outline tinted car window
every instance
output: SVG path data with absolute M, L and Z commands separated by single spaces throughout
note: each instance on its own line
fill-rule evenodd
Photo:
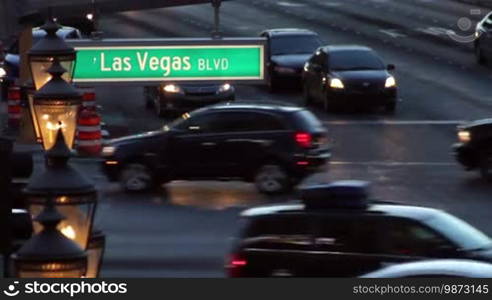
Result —
M 296 123 L 300 130 L 312 131 L 314 130 L 315 131 L 324 130 L 323 124 L 320 121 L 314 114 L 307 110 L 301 110 L 294 113 L 297 122 Z
M 342 71 L 343 70 L 356 70 L 375 69 L 379 70 L 385 68 L 383 63 L 381 59 L 372 51 L 362 50 L 347 50 L 343 51 L 334 51 L 330 53 L 329 58 L 329 63 L 330 69 Z
M 485 18 L 484 22 L 482 23 L 482 27 L 483 26 L 488 29 L 492 29 L 492 14 L 489 15 L 489 16 Z
M 308 218 L 304 215 L 299 215 L 296 214 L 292 215 L 277 216 L 274 218 L 256 218 L 251 221 L 250 225 L 246 228 L 244 237 L 242 242 L 247 245 L 262 248 L 289 249 L 297 248 L 297 249 L 309 246 L 312 242 L 311 233 L 312 226 Z
M 315 51 L 321 44 L 321 43 L 317 36 L 313 35 L 299 35 L 295 36 L 275 36 L 270 39 L 270 47 L 271 55 L 296 54 L 309 54 Z
M 385 252 L 389 254 L 398 255 L 421 256 L 427 256 L 431 257 L 435 254 L 437 249 L 450 248 L 455 248 L 455 246 L 438 234 L 432 230 L 415 222 L 401 219 L 393 219 L 387 223 L 385 235 Z
M 462 220 L 446 213 L 440 213 L 429 219 L 425 222 L 432 228 L 446 236 L 459 246 L 460 248 L 468 250 L 487 248 L 492 248 L 492 241 L 486 235 Z
M 189 133 L 197 132 L 195 133 L 211 132 L 215 130 L 212 126 L 216 123 L 218 118 L 217 114 L 201 114 L 197 116 L 192 116 L 192 117 L 183 121 L 180 119 L 176 120 L 173 125 L 172 123 L 170 126 L 176 129 L 191 132 Z
M 379 238 L 381 237 L 380 232 L 380 222 L 373 218 L 366 218 L 362 217 L 354 218 L 328 218 L 320 218 L 319 227 L 319 231 L 315 239 L 316 245 L 326 251 L 357 253 L 377 253 L 380 249 L 380 245 Z

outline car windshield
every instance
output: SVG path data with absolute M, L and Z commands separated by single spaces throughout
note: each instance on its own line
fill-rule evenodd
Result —
M 330 57 L 329 62 L 330 69 L 342 71 L 345 70 L 380 70 L 385 68 L 382 61 L 374 52 L 366 50 L 346 50 L 344 51 L 335 51 L 330 53 Z
M 300 54 L 310 54 L 314 52 L 321 44 L 321 43 L 318 37 L 314 35 L 299 35 L 295 36 L 279 36 L 271 38 L 271 44 L 270 49 L 272 55 L 277 55 Z
M 426 224 L 450 239 L 459 246 L 462 250 L 475 250 L 492 248 L 492 240 L 486 235 L 477 229 L 465 222 L 447 213 L 440 213 L 426 221 Z

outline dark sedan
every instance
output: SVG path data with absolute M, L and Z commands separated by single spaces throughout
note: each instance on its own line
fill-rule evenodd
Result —
M 317 33 L 304 29 L 272 29 L 262 32 L 260 36 L 267 38 L 268 52 L 267 64 L 268 78 L 268 85 L 271 91 L 275 90 L 283 83 L 289 84 L 293 82 L 298 84 L 301 78 L 303 66 L 313 52 L 321 45 L 321 41 Z
M 210 84 L 202 83 L 194 84 L 172 83 L 164 83 L 156 87 L 145 87 L 145 93 L 146 105 L 149 109 L 153 107 L 158 116 L 164 116 L 187 112 L 205 106 L 225 101 L 231 101 L 235 100 L 235 89 L 230 83 L 214 83 Z
M 395 69 L 394 65 L 385 65 L 382 60 L 372 49 L 362 46 L 325 46 L 318 49 L 311 57 L 304 67 L 303 80 L 303 91 L 306 105 L 316 102 L 321 103 L 325 109 L 329 110 L 336 106 L 364 107 L 383 106 L 387 112 L 392 113 L 396 110 L 397 96 L 397 86 L 395 77 L 388 72 Z

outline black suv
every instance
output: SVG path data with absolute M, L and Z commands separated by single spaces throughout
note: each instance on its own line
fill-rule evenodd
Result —
M 249 209 L 242 213 L 244 224 L 225 265 L 230 277 L 266 277 L 270 276 L 331 277 L 352 277 L 376 270 L 386 265 L 433 258 L 466 258 L 492 262 L 492 241 L 486 235 L 459 219 L 442 211 L 434 209 L 386 202 L 374 202 L 368 200 L 368 183 L 357 181 L 341 181 L 333 183 L 308 187 L 301 189 L 302 202 L 286 203 Z
M 309 111 L 300 107 L 275 105 L 262 102 L 233 102 L 210 106 L 183 115 L 180 119 L 166 126 L 160 131 L 146 133 L 113 140 L 103 149 L 105 172 L 111 180 L 120 181 L 127 191 L 138 191 L 147 189 L 158 184 L 177 179 L 239 179 L 254 182 L 261 193 L 279 193 L 287 190 L 306 176 L 318 170 L 330 157 L 330 149 L 328 145 L 326 131 L 318 119 Z

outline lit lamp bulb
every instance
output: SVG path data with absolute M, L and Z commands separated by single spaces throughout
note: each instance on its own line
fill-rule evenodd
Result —
M 66 226 L 64 226 L 60 231 L 68 238 L 72 240 L 75 240 L 76 236 L 76 234 L 72 226 L 68 225 Z

